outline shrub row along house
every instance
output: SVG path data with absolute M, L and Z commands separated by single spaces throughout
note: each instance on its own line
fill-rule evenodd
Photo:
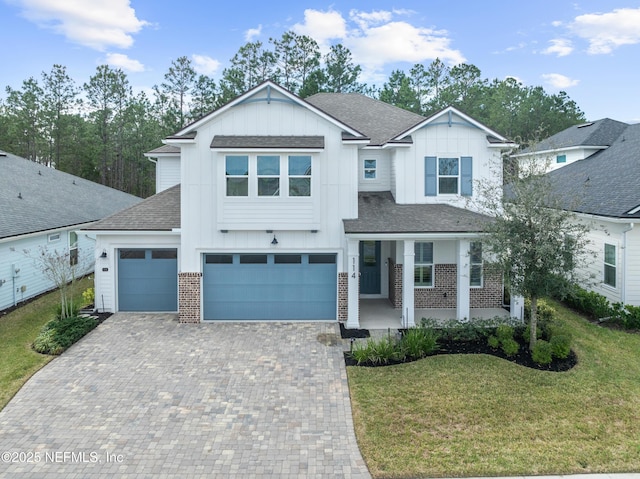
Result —
M 547 165 L 555 193 L 562 199 L 562 208 L 575 213 L 577 221 L 585 222 L 590 230 L 588 236 L 594 258 L 582 272 L 583 276 L 592 278 L 586 287 L 604 296 L 612 303 L 619 302 L 640 307 L 640 124 L 628 124 L 606 118 L 600 120 L 571 127 L 514 156 L 519 160 L 533 159 Z
M 95 240 L 92 235 L 82 234 L 78 230 L 134 204 L 142 199 L 48 167 L 11 154 L 0 151 L 0 311 L 56 287 L 54 283 L 42 271 L 35 258 L 45 250 L 48 254 L 58 253 L 63 257 L 68 257 L 69 264 L 74 266 L 78 275 L 88 274 L 94 267 Z
M 177 311 L 182 322 L 218 320 L 340 320 L 350 328 L 363 327 L 366 301 L 388 299 L 390 326 L 410 326 L 416 323 L 416 310 L 443 309 L 451 318 L 472 318 L 480 312 L 504 312 L 502 274 L 485 266 L 482 250 L 482 228 L 488 218 L 467 207 L 476 180 L 503 182 L 491 165 L 500 164 L 502 155 L 515 147 L 514 143 L 452 107 L 426 118 L 358 94 L 319 94 L 303 100 L 271 82 L 264 83 L 164 140 L 165 145 L 148 154 L 157 164 L 157 195 L 84 229 L 97 237 L 96 297 L 104 298 L 105 308 L 114 311 Z

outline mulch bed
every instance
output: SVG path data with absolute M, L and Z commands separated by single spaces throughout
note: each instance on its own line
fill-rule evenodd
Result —
M 452 341 L 442 340 L 438 341 L 438 350 L 431 355 L 448 354 L 485 354 L 495 356 L 525 367 L 539 370 L 555 372 L 561 372 L 568 371 L 578 363 L 576 354 L 572 351 L 566 359 L 560 359 L 554 358 L 550 364 L 546 365 L 542 365 L 536 364 L 532 359 L 528 347 L 523 341 L 519 341 L 520 349 L 516 355 L 508 358 L 501 349 L 492 349 L 485 341 Z M 359 366 L 372 367 L 378 367 L 415 361 L 415 358 L 408 358 L 403 361 L 393 361 L 386 364 L 378 364 L 362 363 Z M 350 354 L 347 350 L 344 354 L 346 366 L 358 366 L 355 360 L 351 358 Z

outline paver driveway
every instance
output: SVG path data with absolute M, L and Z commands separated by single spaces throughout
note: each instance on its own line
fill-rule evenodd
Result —
M 156 477 L 341 477 L 364 478 L 369 476 L 355 441 L 341 344 L 329 346 L 317 339 L 331 339 L 338 332 L 335 323 L 287 323 L 179 324 L 173 315 L 129 314 L 115 314 L 68 351 L 35 374 L 0 414 L 0 477 L 68 478 L 115 477 L 147 478 Z

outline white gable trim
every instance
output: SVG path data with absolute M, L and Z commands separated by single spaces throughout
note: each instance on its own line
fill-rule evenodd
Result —
M 341 122 L 298 97 L 289 91 L 270 81 L 266 81 L 252 89 L 223 106 L 180 130 L 169 140 L 162 141 L 170 144 L 179 143 L 187 143 L 187 141 L 182 140 L 176 141 L 175 137 L 197 130 L 199 127 L 234 107 L 244 103 L 255 101 L 286 101 L 294 103 L 313 112 L 319 116 L 343 130 L 357 137 L 365 137 L 362 133 Z M 267 98 L 259 100 L 251 98 L 264 89 L 267 93 Z M 270 97 L 272 89 L 286 97 L 286 100 L 279 98 Z M 196 140 L 190 140 L 188 143 L 192 143 Z
M 489 128 L 453 107 L 450 106 L 433 115 L 422 122 L 403 132 L 391 140 L 399 140 L 404 137 L 411 134 L 424 127 L 439 123 L 436 121 L 445 115 L 447 118 L 446 123 L 452 125 L 454 124 L 451 119 L 452 115 L 454 114 L 461 117 L 468 125 L 479 129 L 501 140 L 507 145 L 512 145 L 513 143 L 503 136 Z

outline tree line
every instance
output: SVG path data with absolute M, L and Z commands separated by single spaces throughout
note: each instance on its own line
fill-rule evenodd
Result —
M 357 92 L 425 116 L 452 105 L 498 132 L 524 145 L 555 133 L 585 120 L 583 112 L 565 92 L 550 95 L 540 86 L 526 86 L 511 77 L 504 80 L 483 78 L 480 69 L 473 65 L 463 64 L 450 67 L 438 59 L 428 65 L 416 64 L 407 72 L 395 69 L 381 88 L 360 82 L 362 68 L 354 62 L 351 52 L 341 44 L 334 45 L 323 56 L 316 41 L 307 36 L 285 31 L 281 38 L 245 43 L 235 54 L 217 81 L 209 76 L 197 73 L 191 60 L 186 55 L 172 61 L 161 82 L 153 86 L 151 96 L 143 92 L 134 93 L 126 74 L 120 69 L 101 64 L 87 81 L 79 85 L 68 74 L 65 66 L 56 64 L 38 79 L 30 77 L 17 89 L 6 86 L 6 98 L 0 102 L 0 149 L 145 198 L 154 193 L 154 167 L 142 154 L 160 145 L 162 139 L 266 80 L 272 80 L 302 98 L 321 92 L 348 93 Z

